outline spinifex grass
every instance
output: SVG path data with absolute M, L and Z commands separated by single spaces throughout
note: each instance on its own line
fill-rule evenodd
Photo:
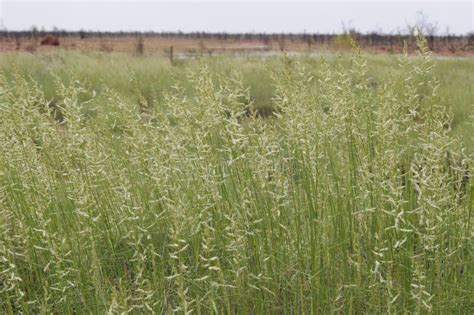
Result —
M 469 313 L 474 307 L 472 196 L 469 179 L 469 159 L 463 154 L 460 142 L 450 136 L 450 113 L 439 103 L 437 78 L 422 39 L 420 59 L 400 58 L 397 74 L 374 89 L 367 74 L 367 65 L 356 49 L 349 68 L 322 61 L 311 69 L 294 59 L 285 58 L 273 75 L 275 117 L 264 119 L 252 114 L 252 103 L 238 71 L 215 76 L 204 62 L 190 77 L 192 96 L 177 84 L 151 107 L 128 101 L 103 85 L 99 97 L 71 73 L 66 80 L 55 80 L 57 100 L 52 107 L 35 82 L 19 75 L 0 84 L 0 309 L 4 313 L 166 313 L 170 312 L 195 313 L 425 313 Z M 129 82 L 132 89 L 138 84 L 133 74 Z

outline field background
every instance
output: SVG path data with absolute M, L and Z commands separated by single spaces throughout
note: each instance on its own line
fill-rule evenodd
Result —
M 49 32 L 35 30 L 24 32 L 16 32 L 0 31 L 0 51 L 27 51 L 32 52 L 53 50 L 58 47 L 52 47 L 42 42 L 48 37 L 56 39 L 56 44 L 65 49 L 86 52 L 96 51 L 111 52 L 134 53 L 166 57 L 170 58 L 172 49 L 174 58 L 199 58 L 205 56 L 227 55 L 244 57 L 250 55 L 272 55 L 276 52 L 302 52 L 307 53 L 324 51 L 335 52 L 342 50 L 351 51 L 351 39 L 355 39 L 363 50 L 374 53 L 381 53 L 396 54 L 401 53 L 406 42 L 409 53 L 416 53 L 417 49 L 415 36 L 403 34 L 384 35 L 376 33 L 362 34 L 352 30 L 346 31 L 342 34 L 271 34 L 249 33 L 239 34 L 217 33 L 138 33 L 122 32 L 118 33 L 70 32 L 63 31 Z M 427 36 L 427 40 L 430 50 L 437 54 L 455 56 L 472 56 L 474 52 L 474 35 L 448 35 Z
M 250 97 L 257 109 L 266 117 L 273 111 L 272 99 L 274 91 L 270 76 L 271 70 L 281 67 L 280 57 L 284 55 L 280 53 L 271 56 L 255 54 L 251 56 L 241 56 L 237 58 L 228 56 L 208 57 L 201 59 L 186 59 L 170 61 L 167 57 L 150 55 L 140 56 L 134 54 L 113 52 L 109 53 L 99 51 L 85 52 L 47 47 L 40 53 L 12 52 L 0 54 L 0 67 L 7 76 L 14 70 L 37 81 L 44 92 L 47 99 L 54 101 L 55 97 L 54 74 L 66 79 L 71 71 L 76 74 L 92 89 L 99 93 L 104 86 L 112 88 L 120 95 L 133 102 L 138 102 L 140 97 L 135 87 L 130 85 L 130 75 L 134 75 L 138 81 L 138 89 L 152 107 L 161 101 L 163 92 L 177 83 L 189 88 L 191 84 L 188 77 L 189 73 L 198 69 L 204 59 L 215 75 L 229 73 L 233 68 L 241 71 L 244 85 L 249 88 Z M 454 115 L 452 125 L 454 135 L 461 137 L 469 153 L 474 151 L 474 126 L 472 120 L 474 110 L 474 57 L 461 57 L 434 55 L 435 73 L 440 82 L 439 93 L 444 106 L 452 108 Z M 368 71 L 374 88 L 389 77 L 397 74 L 398 55 L 365 53 L 364 57 L 368 59 Z M 313 52 L 301 52 L 295 56 L 317 75 L 319 60 L 323 58 L 333 64 L 338 60 L 350 67 L 350 53 L 345 50 L 333 52 L 323 51 Z M 417 59 L 415 54 L 411 57 Z

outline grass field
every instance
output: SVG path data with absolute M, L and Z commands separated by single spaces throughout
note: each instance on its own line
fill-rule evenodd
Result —
M 103 53 L 83 54 L 67 51 L 44 54 L 3 54 L 0 58 L 0 313 L 23 313 L 199 313 L 473 313 L 474 275 L 473 191 L 471 182 L 473 142 L 474 58 L 431 59 L 422 38 L 420 57 L 354 54 L 242 59 L 218 58 L 169 62 L 163 59 Z
M 87 90 L 99 92 L 105 88 L 111 88 L 128 102 L 138 103 L 142 95 L 151 106 L 157 105 L 162 100 L 164 91 L 168 91 L 174 84 L 179 83 L 185 90 L 191 96 L 193 84 L 189 79 L 188 74 L 199 69 L 204 62 L 197 60 L 178 60 L 171 64 L 166 58 L 148 57 L 132 57 L 126 54 L 116 53 L 93 53 L 87 54 L 71 51 L 60 51 L 41 54 L 19 53 L 8 53 L 0 56 L 0 67 L 8 79 L 14 71 L 25 77 L 30 77 L 37 82 L 45 97 L 48 101 L 57 99 L 54 75 L 65 81 L 69 80 L 70 72 L 74 73 Z M 452 126 L 454 134 L 462 138 L 468 151 L 472 153 L 474 149 L 474 128 L 471 117 L 474 113 L 474 58 L 466 57 L 434 57 L 434 73 L 440 81 L 439 94 L 442 104 L 452 109 L 454 120 Z M 271 72 L 282 67 L 281 57 L 261 58 L 244 58 L 215 57 L 203 59 L 213 76 L 229 74 L 233 69 L 238 69 L 241 74 L 244 87 L 249 88 L 250 97 L 256 108 L 266 114 L 271 113 L 273 107 L 272 102 L 275 88 L 271 79 Z M 401 70 L 397 67 L 398 57 L 393 55 L 380 54 L 364 55 L 368 62 L 368 75 L 370 83 L 374 88 L 391 76 L 398 75 Z M 306 71 L 318 78 L 321 58 L 333 65 L 339 60 L 347 68 L 350 64 L 350 54 L 342 54 L 339 59 L 333 54 L 323 53 L 319 56 L 302 54 L 297 56 L 298 61 L 306 66 Z M 90 106 L 95 106 L 103 100 L 97 96 Z M 130 84 L 131 75 L 137 80 L 136 84 Z M 83 95 L 81 100 L 86 100 L 89 96 Z

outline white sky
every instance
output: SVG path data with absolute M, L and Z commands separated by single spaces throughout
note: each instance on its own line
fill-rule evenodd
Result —
M 422 11 L 426 20 L 432 23 L 437 22 L 439 34 L 444 34 L 448 28 L 450 33 L 465 34 L 473 31 L 474 0 L 454 1 L 431 1 L 427 0 L 403 1 L 384 0 L 372 1 L 347 0 L 343 1 L 272 1 L 268 0 L 252 1 L 233 0 L 209 1 L 190 0 L 160 1 L 145 0 L 137 1 L 113 1 L 107 0 L 97 1 L 59 0 L 55 1 L 33 0 L 0 0 L 0 26 L 12 30 L 28 30 L 32 25 L 49 30 L 55 26 L 61 29 L 71 30 L 134 31 L 178 31 L 189 32 L 193 31 L 228 32 L 305 32 L 328 33 L 341 32 L 344 24 L 347 28 L 352 27 L 362 32 L 378 31 L 389 32 L 404 31 L 408 24 L 414 25 L 419 17 L 418 12 Z

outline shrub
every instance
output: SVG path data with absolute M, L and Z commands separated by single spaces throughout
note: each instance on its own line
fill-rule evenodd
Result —
M 40 43 L 41 45 L 58 46 L 60 45 L 59 39 L 57 37 L 50 34 L 49 34 L 44 38 L 42 39 Z

